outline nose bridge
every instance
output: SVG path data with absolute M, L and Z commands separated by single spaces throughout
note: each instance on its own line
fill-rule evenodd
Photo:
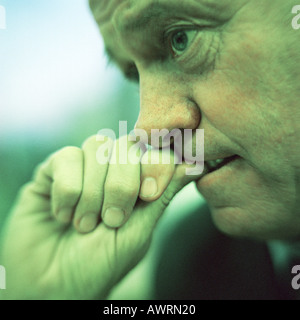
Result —
M 199 125 L 201 116 L 200 115 L 200 110 L 190 98 L 188 86 L 173 78 L 175 77 L 157 72 L 152 72 L 154 73 L 143 75 L 141 72 L 140 95 L 140 112 L 138 120 L 136 124 L 136 128 L 145 130 L 150 138 L 152 128 L 160 130 L 165 129 L 171 132 L 174 129 L 196 129 Z

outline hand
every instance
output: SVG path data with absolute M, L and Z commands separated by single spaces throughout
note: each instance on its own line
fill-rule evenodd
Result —
M 3 246 L 1 262 L 7 269 L 7 287 L 4 298 L 9 299 L 104 299 L 115 284 L 132 268 L 137 264 L 147 251 L 155 225 L 174 195 L 188 183 L 198 177 L 185 175 L 185 170 L 189 165 L 161 164 L 157 165 L 147 164 L 112 164 L 100 165 L 96 159 L 97 150 L 103 143 L 92 137 L 85 142 L 82 148 L 67 147 L 50 156 L 37 170 L 32 181 L 22 189 L 2 239 Z M 123 138 L 115 142 L 109 141 L 111 150 L 117 150 Z M 148 151 L 143 157 L 148 157 L 151 155 Z

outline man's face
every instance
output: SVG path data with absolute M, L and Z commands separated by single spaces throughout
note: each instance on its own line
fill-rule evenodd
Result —
M 152 129 L 205 129 L 205 160 L 213 160 L 236 156 L 227 165 L 206 175 L 196 184 L 210 206 L 215 223 L 222 231 L 234 236 L 244 236 L 264 239 L 300 237 L 300 191 L 300 161 L 299 152 L 300 130 L 299 100 L 300 96 L 300 32 L 291 27 L 293 1 L 282 0 L 91 0 L 91 5 L 105 42 L 108 53 L 127 77 L 139 80 L 141 104 L 137 127 L 145 130 L 150 134 Z

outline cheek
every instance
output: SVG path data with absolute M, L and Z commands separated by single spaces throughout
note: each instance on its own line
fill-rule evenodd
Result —
M 264 38 L 261 35 L 251 31 L 254 27 L 249 25 L 244 26 L 240 29 L 243 29 L 238 32 L 232 30 L 227 32 L 223 39 L 219 54 L 215 68 L 204 81 L 197 83 L 194 88 L 196 96 L 204 116 L 219 130 L 229 137 L 237 142 L 254 143 L 258 140 L 270 138 L 267 132 L 270 130 L 277 115 L 272 112 L 268 104 L 272 104 L 266 94 L 265 88 L 270 85 L 265 75 L 265 69 L 267 53 L 263 49 Z
M 216 72 L 206 82 L 195 86 L 195 96 L 201 111 L 202 115 L 210 124 L 233 142 L 241 146 L 248 151 L 251 144 L 255 144 L 250 148 L 256 148 L 256 142 L 261 140 L 255 137 L 263 137 L 265 128 L 260 125 L 265 122 L 262 115 L 261 110 L 257 110 L 259 95 L 249 87 L 244 90 L 237 84 L 228 81 L 225 75 L 220 72 Z
M 200 107 L 203 116 L 211 126 L 219 131 L 242 150 L 241 156 L 246 158 L 261 174 L 265 174 L 276 179 L 280 174 L 278 171 L 279 166 L 282 170 L 289 170 L 288 163 L 284 160 L 291 149 L 286 143 L 289 134 L 281 112 L 277 106 L 253 86 L 244 85 L 243 73 L 234 75 L 219 71 L 215 71 L 204 83 L 195 85 L 195 96 Z

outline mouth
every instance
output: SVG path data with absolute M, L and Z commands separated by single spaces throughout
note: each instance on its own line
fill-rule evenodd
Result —
M 209 174 L 221 169 L 222 168 L 232 162 L 236 160 L 241 157 L 234 155 L 233 156 L 227 157 L 226 158 L 213 160 L 205 161 L 206 169 L 207 167 L 207 173 L 205 174 Z

